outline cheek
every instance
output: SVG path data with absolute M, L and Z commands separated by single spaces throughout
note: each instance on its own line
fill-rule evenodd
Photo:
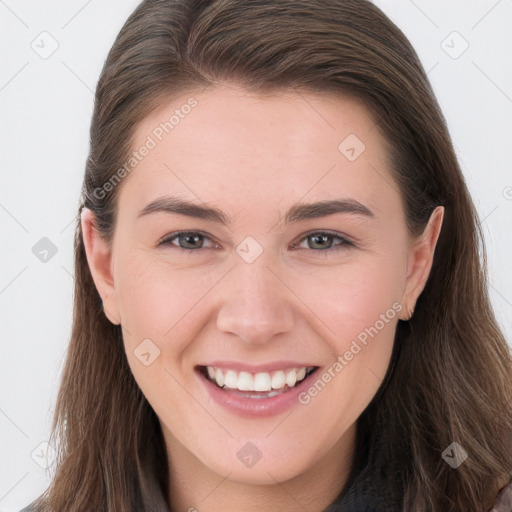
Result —
M 326 395 L 325 399 L 331 401 L 334 408 L 340 403 L 344 403 L 356 414 L 360 413 L 372 398 L 382 381 L 388 368 L 392 352 L 396 326 L 402 306 L 400 300 L 405 281 L 402 266 L 396 262 L 400 260 L 395 257 L 365 257 L 346 265 L 341 265 L 336 269 L 323 269 L 315 273 L 314 279 L 301 277 L 301 281 L 295 281 L 303 293 L 304 300 L 310 308 L 322 321 L 322 338 L 329 344 L 333 363 L 324 374 L 324 381 L 333 382 L 332 393 Z
M 176 270 L 167 263 L 150 258 L 144 252 L 126 251 L 116 262 L 116 293 L 123 331 L 123 339 L 128 362 L 134 377 L 146 397 L 160 416 L 168 414 L 166 397 L 173 396 L 173 407 L 178 409 L 190 407 L 186 394 L 181 392 L 180 387 L 172 377 L 179 366 L 190 366 L 187 357 L 187 350 L 194 337 L 194 330 L 199 328 L 195 307 L 201 306 L 201 299 L 213 285 L 204 271 Z
M 401 307 L 400 303 L 405 281 L 402 266 L 394 263 L 392 257 L 381 258 L 372 256 L 362 258 L 334 267 L 325 268 L 315 271 L 314 276 L 302 275 L 294 279 L 296 289 L 314 313 L 323 320 L 330 333 L 330 338 L 334 337 L 338 350 L 344 349 L 347 341 L 357 337 L 359 333 L 372 326 L 381 319 L 381 315 L 385 315 L 385 327 L 397 317 Z M 385 330 L 379 321 L 379 330 Z
M 143 252 L 126 251 L 116 264 L 118 282 L 116 286 L 125 348 L 129 365 L 135 380 L 163 425 L 168 437 L 176 436 L 180 443 L 201 456 L 212 451 L 209 436 L 223 436 L 224 431 L 208 421 L 210 417 L 206 415 L 204 406 L 193 400 L 183 384 L 185 378 L 182 369 L 190 370 L 190 358 L 187 351 L 195 337 L 196 330 L 202 327 L 197 316 L 200 312 L 201 302 L 216 280 L 214 274 L 199 270 L 181 268 L 177 269 L 163 259 L 159 261 Z M 150 339 L 159 348 L 159 355 L 147 366 L 141 364 L 139 347 L 143 339 Z M 145 350 L 152 357 L 153 348 L 149 344 Z M 203 425 L 209 425 L 209 430 L 202 432 Z
M 331 361 L 317 376 L 310 387 L 300 399 L 303 404 L 318 404 L 315 409 L 316 420 L 321 424 L 326 425 L 325 436 L 335 438 L 339 433 L 340 426 L 346 426 L 357 419 L 375 395 L 383 381 L 388 369 L 393 349 L 395 331 L 401 304 L 396 298 L 396 286 L 376 272 L 368 270 L 360 276 L 351 275 L 329 280 L 329 287 L 320 302 L 320 298 L 312 309 L 320 312 L 321 319 L 331 330 L 327 333 L 324 329 L 323 340 L 329 345 Z M 379 275 L 381 280 L 375 283 Z
M 193 313 L 217 280 L 215 272 L 209 273 L 200 268 L 176 269 L 164 260 L 150 259 L 144 252 L 130 251 L 119 258 L 116 267 L 116 294 L 122 323 L 128 333 L 124 340 L 131 349 L 145 338 L 153 339 L 163 349 L 176 353 L 184 349 L 190 336 L 180 335 L 186 330 L 192 329 L 197 320 Z M 163 346 L 164 340 L 173 338 L 172 347 Z

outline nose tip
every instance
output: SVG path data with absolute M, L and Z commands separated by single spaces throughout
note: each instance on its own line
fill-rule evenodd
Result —
M 221 303 L 217 317 L 217 328 L 222 332 L 234 334 L 244 341 L 249 344 L 264 344 L 278 334 L 282 334 L 292 330 L 294 318 L 290 292 L 279 280 L 274 273 L 265 264 L 261 264 L 243 268 L 241 272 L 233 272 L 230 280 L 225 284 L 221 294 Z

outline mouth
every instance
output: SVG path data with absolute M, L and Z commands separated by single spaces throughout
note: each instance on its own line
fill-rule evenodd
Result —
M 266 371 L 253 373 L 246 371 L 239 371 L 232 369 L 213 366 L 199 366 L 195 368 L 202 376 L 221 390 L 231 395 L 243 398 L 256 399 L 269 399 L 289 392 L 300 385 L 312 375 L 320 367 L 316 366 L 309 366 L 286 368 L 265 372 Z

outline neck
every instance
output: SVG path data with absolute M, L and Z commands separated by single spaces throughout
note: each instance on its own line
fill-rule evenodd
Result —
M 169 464 L 169 500 L 171 512 L 216 512 L 220 510 L 242 510 L 246 512 L 260 512 L 264 506 L 265 512 L 274 512 L 285 510 L 292 512 L 320 512 L 333 502 L 345 486 L 352 466 L 355 448 L 356 424 L 354 424 L 322 458 L 304 472 L 284 481 L 273 480 L 275 483 L 267 485 L 242 483 L 230 480 L 229 473 L 223 477 L 206 466 L 171 435 L 169 431 L 165 433 Z

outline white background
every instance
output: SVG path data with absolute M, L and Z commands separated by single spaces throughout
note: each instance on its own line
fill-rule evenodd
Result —
M 0 0 L 0 43 L 3 50 L 0 74 L 0 177 L 0 224 L 2 230 L 0 276 L 1 339 L 0 376 L 0 512 L 17 511 L 42 492 L 49 482 L 47 474 L 30 456 L 47 439 L 65 350 L 70 334 L 72 310 L 73 228 L 87 152 L 93 93 L 104 59 L 124 21 L 139 2 L 132 0 L 70 0 L 66 1 Z M 392 0 L 378 0 L 378 4 L 407 35 L 418 52 L 431 81 L 449 125 L 459 159 L 481 219 L 487 243 L 491 298 L 508 340 L 512 340 L 512 236 L 509 223 L 512 217 L 512 146 L 511 133 L 512 97 L 511 38 L 512 0 Z M 42 237 L 48 237 L 58 249 L 56 255 L 43 264 L 31 250 Z M 46 59 L 41 58 L 30 45 L 51 48 L 51 36 L 39 35 L 46 30 L 59 45 L 56 51 Z M 470 45 L 456 60 L 445 52 L 459 53 L 465 41 L 451 32 L 457 31 Z

